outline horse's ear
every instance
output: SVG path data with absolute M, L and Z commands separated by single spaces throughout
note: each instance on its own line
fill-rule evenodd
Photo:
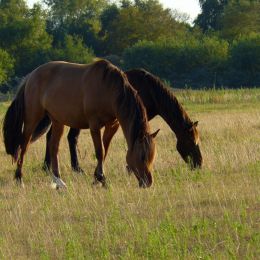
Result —
M 199 122 L 200 121 L 197 121 L 193 123 L 193 126 L 197 127 Z
M 150 136 L 153 138 L 155 138 L 159 132 L 160 130 L 159 128 L 158 130 L 151 134 Z

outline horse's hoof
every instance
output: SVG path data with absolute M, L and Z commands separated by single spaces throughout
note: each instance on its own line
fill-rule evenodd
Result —
M 46 164 L 45 164 L 42 166 L 42 170 L 46 172 L 49 172 L 50 171 L 50 167 Z
M 108 185 L 106 181 L 102 181 L 104 182 L 101 182 L 103 188 L 108 189 Z
M 97 178 L 95 178 L 92 184 L 94 186 L 100 185 L 104 188 L 107 189 L 108 187 L 108 185 L 106 181 L 104 180 L 101 181 L 96 179 Z
M 55 176 L 53 176 L 53 182 L 52 186 L 53 188 L 58 190 L 61 189 L 65 189 L 67 188 L 67 184 L 66 186 L 65 182 L 62 181 L 62 179 Z
M 93 186 L 96 186 L 102 183 L 96 179 L 94 179 L 94 181 L 92 183 Z
M 72 167 L 72 169 L 75 173 L 80 174 L 84 174 L 85 173 L 83 169 L 81 167 L 77 166 L 76 167 Z
M 16 179 L 16 185 L 20 188 L 25 188 L 23 181 L 20 179 Z

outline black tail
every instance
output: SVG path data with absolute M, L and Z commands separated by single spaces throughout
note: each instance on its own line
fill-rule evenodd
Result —
M 45 133 L 46 133 L 49 128 L 51 124 L 51 121 L 47 115 L 40 121 L 40 122 L 36 128 L 32 136 L 31 141 L 32 142 L 36 141 L 39 137 Z
M 23 136 L 24 114 L 24 93 L 26 82 L 26 78 L 21 84 L 18 92 L 15 98 L 12 102 L 7 111 L 4 118 L 2 132 L 3 130 L 3 135 L 6 152 L 8 154 L 10 154 L 16 161 L 19 148 L 23 140 Z

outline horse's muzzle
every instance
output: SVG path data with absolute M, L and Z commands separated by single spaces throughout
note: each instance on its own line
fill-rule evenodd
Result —
M 139 187 L 142 188 L 148 188 L 152 186 L 153 181 L 152 174 L 150 172 L 146 172 L 148 173 L 145 173 L 143 177 L 138 176 L 140 177 L 138 177 L 136 176 L 139 182 Z

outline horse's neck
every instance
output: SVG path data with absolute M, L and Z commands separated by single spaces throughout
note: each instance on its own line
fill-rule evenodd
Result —
M 146 107 L 147 113 L 149 120 L 158 115 L 162 117 L 173 131 L 177 137 L 181 135 L 186 124 L 191 122 L 187 114 L 182 107 L 175 96 L 169 91 L 159 79 L 147 72 L 138 70 L 127 71 L 127 75 L 133 85 L 138 91 Z
M 159 97 L 157 94 L 158 101 L 156 102 L 157 106 L 158 114 L 159 115 L 163 118 L 178 138 L 181 134 L 185 126 L 185 124 L 192 122 L 177 99 L 169 90 L 163 89 L 162 90 L 163 94 Z
M 144 133 L 148 131 L 148 122 L 144 111 L 139 101 L 135 101 L 135 97 L 131 96 L 129 97 L 130 101 L 129 102 L 128 97 L 125 96 L 120 102 L 121 103 L 117 108 L 117 118 L 120 124 L 127 142 L 129 148 L 131 148 L 134 142 L 140 133 Z
M 128 148 L 130 148 L 132 146 L 133 142 L 132 131 L 131 132 L 133 125 L 132 127 L 132 122 L 127 122 L 129 121 L 125 119 L 127 118 L 121 118 L 119 114 L 118 116 L 118 120 L 122 129 L 124 135 L 127 143 Z
M 130 117 L 124 117 L 124 118 L 120 116 L 120 112 L 118 115 L 118 120 L 120 124 L 123 131 L 123 133 L 126 139 L 127 144 L 129 149 L 131 149 L 135 141 L 141 133 L 143 133 L 147 132 L 147 129 L 143 123 L 144 122 L 139 122 L 138 124 L 135 120 L 137 119 L 132 120 L 134 119 Z

